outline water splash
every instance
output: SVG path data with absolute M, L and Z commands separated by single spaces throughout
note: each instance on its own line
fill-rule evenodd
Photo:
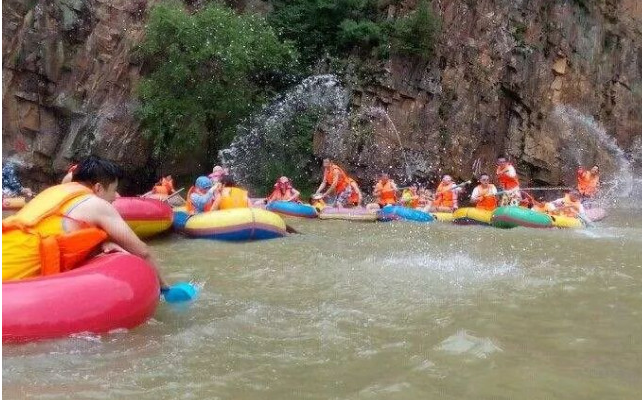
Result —
M 630 197 L 633 191 L 634 181 L 631 165 L 625 153 L 618 145 L 615 138 L 607 134 L 604 128 L 597 123 L 592 116 L 587 115 L 569 106 L 557 105 L 553 112 L 560 128 L 563 139 L 568 143 L 565 149 L 576 165 L 566 165 L 570 169 L 574 169 L 578 165 L 587 165 L 595 162 L 599 155 L 597 150 L 602 150 L 608 153 L 611 159 L 607 160 L 613 167 L 611 174 L 605 174 L 605 169 L 602 168 L 602 189 L 601 198 L 605 201 L 614 201 L 618 198 Z M 606 175 L 610 178 L 605 179 Z
M 404 145 L 402 143 L 401 138 L 397 129 L 394 123 L 391 119 L 387 111 L 380 107 L 368 107 L 361 112 L 359 116 L 366 116 L 372 118 L 378 118 L 382 120 L 386 123 L 386 129 L 389 131 L 394 133 L 397 139 L 399 146 L 401 150 L 404 162 L 405 168 L 405 173 L 406 177 L 409 182 L 412 180 L 414 170 L 410 166 Z
M 257 114 L 238 126 L 235 138 L 229 147 L 219 152 L 220 162 L 231 170 L 239 181 L 254 188 L 274 172 L 270 170 L 271 166 L 282 165 L 288 162 L 292 163 L 293 151 L 289 151 L 290 143 L 295 140 L 292 125 L 295 118 L 307 112 L 313 111 L 320 116 L 319 127 L 329 134 L 327 142 L 332 145 L 324 147 L 330 157 L 338 154 L 342 144 L 340 132 L 347 122 L 347 112 L 349 100 L 348 92 L 334 75 L 315 75 L 307 78 L 291 89 L 274 99 Z M 310 132 L 311 138 L 314 132 Z

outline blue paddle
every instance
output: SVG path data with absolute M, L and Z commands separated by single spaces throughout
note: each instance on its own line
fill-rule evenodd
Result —
M 166 302 L 171 303 L 177 303 L 189 301 L 193 300 L 197 297 L 198 291 L 193 285 L 187 282 L 179 282 L 166 289 L 161 289 L 161 292 Z

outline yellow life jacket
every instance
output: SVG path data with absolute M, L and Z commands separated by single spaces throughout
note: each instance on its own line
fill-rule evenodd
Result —
M 239 188 L 233 187 L 224 188 L 222 194 L 222 198 L 219 205 L 219 209 L 221 210 L 239 208 L 248 208 L 248 196 L 247 191 Z
M 72 220 L 67 214 L 73 207 L 93 194 L 91 190 L 78 183 L 72 182 L 51 187 L 45 190 L 28 203 L 17 214 L 2 220 L 2 281 L 52 274 L 72 269 L 85 260 L 92 250 L 107 238 L 107 233 L 82 221 L 73 220 L 85 226 L 82 229 L 67 233 L 64 226 L 65 219 Z

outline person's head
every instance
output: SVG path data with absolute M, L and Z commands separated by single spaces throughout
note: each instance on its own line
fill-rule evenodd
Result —
M 594 174 L 598 174 L 599 170 L 599 166 L 598 165 L 594 165 L 591 169 L 590 171 Z
M 210 189 L 212 187 L 212 183 L 210 179 L 206 176 L 200 176 L 196 179 L 195 183 L 195 187 L 200 190 L 202 191 L 206 191 Z
M 502 166 L 503 166 L 507 165 L 508 161 L 506 157 L 502 155 L 497 158 L 497 165 Z
M 479 180 L 480 184 L 484 185 L 482 186 L 487 186 L 490 182 L 490 178 L 488 174 L 486 173 L 482 173 L 484 174 L 481 174 L 478 180 Z
M 389 178 L 389 174 L 385 172 L 384 172 L 380 174 L 380 180 L 385 183 L 388 182 Z
M 277 181 L 275 185 L 275 187 L 283 191 L 284 191 L 290 188 L 291 187 L 291 183 L 288 177 L 284 176 L 281 176 Z
M 326 168 L 330 167 L 331 163 L 331 160 L 328 158 L 324 158 L 322 164 L 324 168 Z
M 442 176 L 442 183 L 448 184 L 446 183 L 452 183 L 453 181 L 452 177 L 450 175 L 446 174 Z
M 235 187 L 238 185 L 237 184 L 234 179 L 231 175 L 224 175 L 221 179 L 220 183 L 225 187 Z
M 73 173 L 72 181 L 77 182 L 89 187 L 93 191 L 95 195 L 107 201 L 112 202 L 116 197 L 116 192 L 119 180 L 124 176 L 122 169 L 114 163 L 110 161 L 102 159 L 96 156 L 90 156 L 79 163 Z

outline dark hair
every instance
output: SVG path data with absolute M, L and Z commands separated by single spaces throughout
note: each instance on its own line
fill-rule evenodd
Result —
M 502 154 L 501 154 L 497 156 L 497 159 L 502 159 L 500 158 L 507 160 L 508 160 L 506 156 Z
M 232 175 L 228 174 L 227 175 L 223 175 L 220 180 L 220 183 L 225 187 L 233 187 L 237 186 L 237 185 Z
M 488 178 L 490 177 L 488 173 L 484 172 L 486 173 L 482 173 L 479 175 L 479 179 L 483 177 L 483 176 L 487 176 Z
M 116 181 L 124 176 L 122 169 L 112 162 L 96 156 L 90 156 L 79 163 L 72 176 L 72 181 L 93 185 L 100 182 L 103 186 L 107 186 Z

